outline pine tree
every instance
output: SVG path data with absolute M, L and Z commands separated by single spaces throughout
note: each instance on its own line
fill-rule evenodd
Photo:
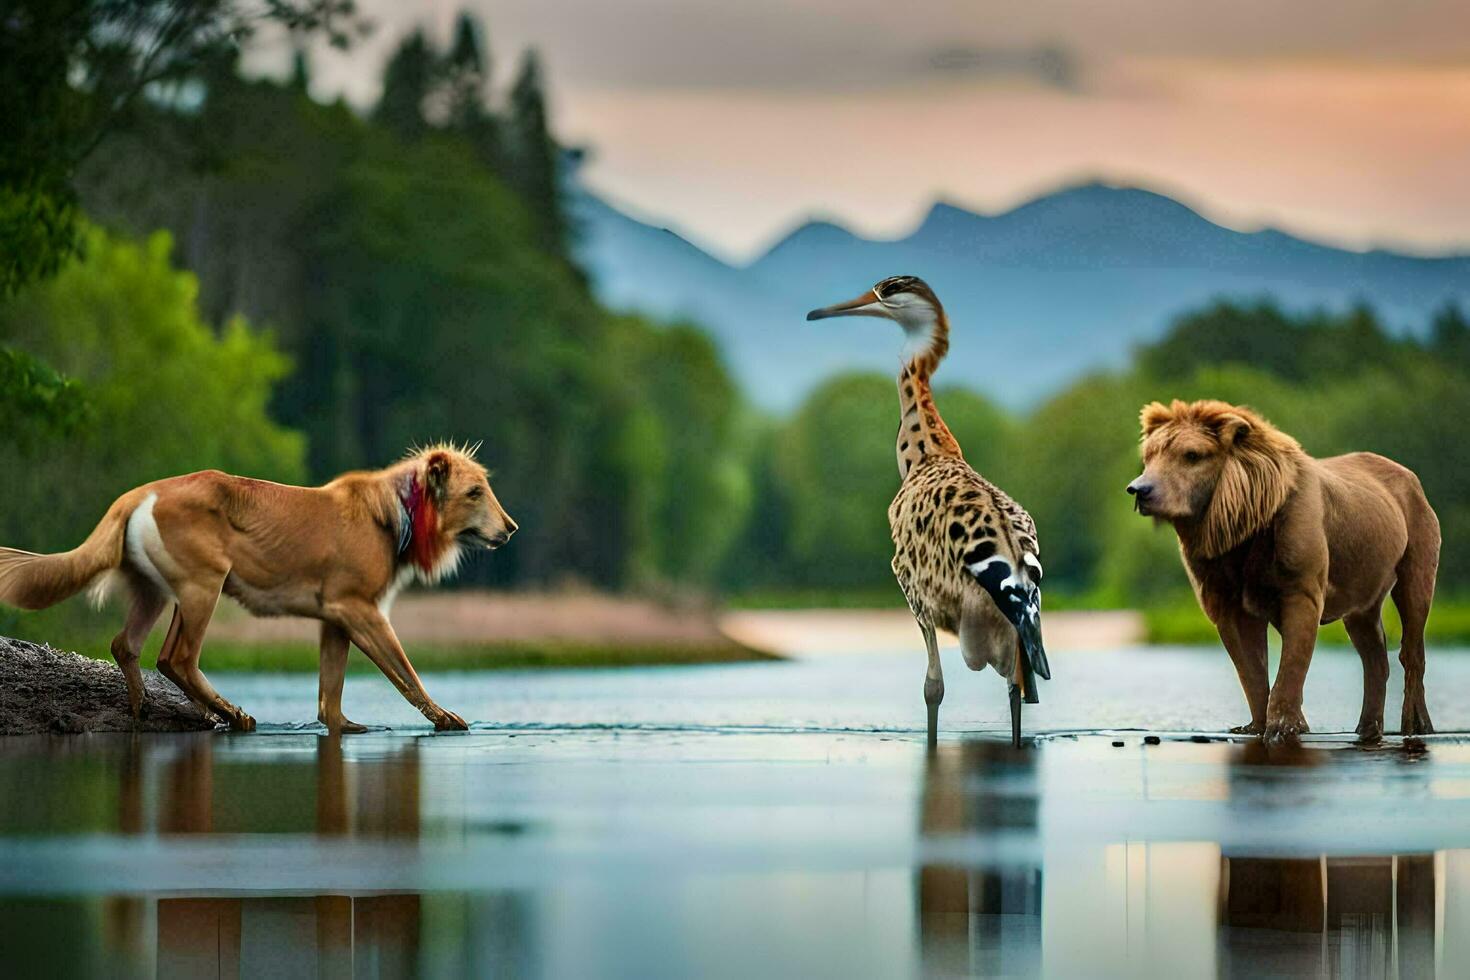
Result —
M 288 85 L 292 90 L 304 95 L 308 93 L 310 82 L 310 68 L 308 54 L 304 48 L 298 48 L 293 52 L 291 76 Z
M 498 122 L 486 106 L 486 95 L 492 74 L 488 47 L 483 40 L 483 28 L 467 10 L 459 15 L 446 65 L 447 125 L 467 138 L 486 165 L 497 168 L 502 164 Z
M 534 50 L 528 50 L 524 56 L 510 96 L 510 124 L 513 146 L 510 176 L 541 224 L 543 240 L 548 249 L 559 254 L 565 244 L 565 226 L 562 212 L 558 163 L 558 149 L 550 133 L 542 85 L 539 58 Z
M 426 134 L 429 125 L 424 113 L 425 103 L 434 85 L 437 58 L 421 31 L 416 30 L 402 41 L 387 64 L 384 75 L 382 94 L 373 117 L 405 141 L 414 141 Z

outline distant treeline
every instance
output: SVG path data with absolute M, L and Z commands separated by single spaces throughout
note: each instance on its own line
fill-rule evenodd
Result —
M 558 148 L 548 128 L 537 61 L 527 55 L 506 98 L 490 100 L 488 49 L 479 26 L 466 16 L 443 51 L 418 33 L 404 40 L 386 67 L 381 100 L 368 117 L 310 100 L 304 59 L 287 82 L 244 81 L 227 53 L 198 65 L 190 98 L 142 106 L 82 166 L 76 184 L 85 213 L 79 256 L 0 302 L 0 462 L 8 476 L 0 543 L 43 551 L 75 546 L 119 492 L 153 478 L 210 466 L 285 481 L 322 481 L 348 469 L 386 465 L 413 443 L 437 439 L 480 441 L 499 496 L 524 529 L 512 546 L 469 568 L 470 583 L 544 586 L 568 577 L 611 589 L 892 591 L 885 509 L 898 483 L 893 444 L 898 402 L 892 378 L 863 374 L 832 378 L 788 419 L 763 418 L 743 402 L 709 337 L 691 325 L 660 325 L 600 308 L 573 259 L 558 184 Z M 938 406 L 976 467 L 1023 502 L 1037 519 L 1051 589 L 1100 603 L 1141 604 L 1184 588 L 1171 536 L 1132 514 L 1121 488 L 1136 471 L 1136 413 L 1145 400 L 1210 396 L 1252 403 L 1320 455 L 1360 448 L 1385 452 L 1418 470 L 1445 526 L 1444 583 L 1470 586 L 1470 458 L 1461 452 L 1460 419 L 1470 416 L 1470 330 L 1457 310 L 1445 310 L 1423 341 L 1391 334 L 1368 310 L 1291 315 L 1267 303 L 1220 303 L 1182 317 L 1162 340 L 1136 350 L 1129 370 L 1085 378 L 1024 416 L 1003 411 L 983 397 L 984 379 L 939 376 Z
M 1417 471 L 1444 527 L 1441 590 L 1463 592 L 1470 584 L 1470 453 L 1465 452 L 1465 420 L 1470 417 L 1470 326 L 1458 308 L 1445 308 L 1421 337 L 1392 335 L 1366 305 L 1341 313 L 1289 314 L 1267 300 L 1245 303 L 1222 300 L 1180 317 L 1161 340 L 1135 349 L 1128 370 L 1085 377 L 1025 415 L 1008 415 L 965 388 L 940 389 L 935 399 L 973 466 L 1025 504 L 1038 523 L 1049 590 L 1077 601 L 1109 606 L 1149 605 L 1188 593 L 1173 533 L 1133 514 L 1123 487 L 1138 471 L 1138 410 L 1147 401 L 1212 397 L 1251 405 L 1298 438 L 1314 456 L 1369 449 L 1390 456 Z M 761 562 L 746 572 L 765 586 L 777 581 L 803 588 L 884 587 L 890 550 L 884 506 L 898 485 L 892 445 L 898 403 L 892 379 L 872 374 L 835 378 L 812 395 L 791 420 L 771 426 L 755 471 L 762 516 L 736 550 Z M 984 380 L 947 378 L 942 366 L 936 380 L 981 385 Z M 958 330 L 953 343 L 981 342 Z

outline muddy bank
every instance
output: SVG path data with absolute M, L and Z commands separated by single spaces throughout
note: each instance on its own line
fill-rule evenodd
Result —
M 214 726 L 180 691 L 154 671 L 143 670 L 147 695 L 144 717 L 136 725 L 129 711 L 124 678 L 115 664 L 102 662 L 25 641 L 0 637 L 0 735 L 47 733 L 122 732 L 134 731 L 167 732 L 207 730 Z

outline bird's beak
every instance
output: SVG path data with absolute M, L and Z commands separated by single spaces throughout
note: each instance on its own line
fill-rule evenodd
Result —
M 875 292 L 871 289 L 858 297 L 849 301 L 810 311 L 806 316 L 807 322 L 828 318 L 846 316 L 873 316 L 891 318 L 888 311 L 879 300 Z

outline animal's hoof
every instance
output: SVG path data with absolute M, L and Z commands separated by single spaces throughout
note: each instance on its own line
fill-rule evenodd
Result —
M 334 719 L 319 715 L 318 721 L 325 726 L 330 734 L 358 734 L 368 732 L 367 727 L 343 717 Z
M 1383 736 L 1383 726 L 1381 721 L 1369 721 L 1367 722 L 1360 722 L 1356 729 L 1358 743 L 1366 745 L 1379 743 Z
M 1311 731 L 1300 709 L 1269 712 L 1263 735 L 1266 741 L 1272 743 L 1297 742 L 1300 735 Z
M 230 720 L 230 729 L 241 732 L 252 732 L 256 730 L 256 720 L 251 716 L 243 712 L 240 712 Z
M 1406 707 L 1403 714 L 1401 729 L 1402 735 L 1406 737 L 1433 734 L 1434 729 L 1426 708 Z
M 1229 729 L 1229 734 L 1242 735 L 1260 735 L 1264 729 L 1263 723 L 1258 721 L 1253 721 L 1246 724 L 1233 727 Z
M 455 713 L 441 709 L 439 716 L 435 719 L 435 730 L 440 731 L 466 731 L 468 727 L 467 723 Z

